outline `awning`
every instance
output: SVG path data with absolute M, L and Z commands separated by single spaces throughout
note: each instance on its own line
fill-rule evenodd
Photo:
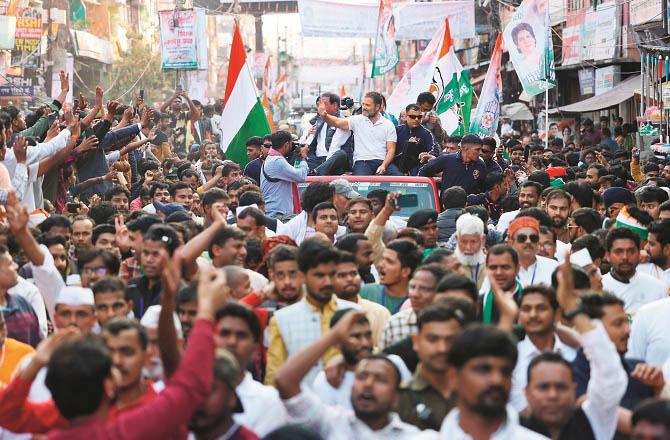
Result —
M 512 120 L 534 120 L 534 117 L 527 105 L 521 102 L 511 103 L 513 104 L 502 105 L 501 110 L 501 117 L 505 118 L 509 118 Z
M 641 75 L 636 75 L 623 81 L 613 88 L 599 95 L 591 97 L 579 102 L 561 107 L 549 109 L 549 114 L 566 113 L 582 113 L 593 112 L 613 107 L 621 103 L 634 96 L 635 90 L 640 88 Z
M 112 64 L 112 47 L 110 42 L 85 31 L 71 30 L 74 37 L 76 55 L 80 57 L 84 57 L 93 59 L 105 64 Z

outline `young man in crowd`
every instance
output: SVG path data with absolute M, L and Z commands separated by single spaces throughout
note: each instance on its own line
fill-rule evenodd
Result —
M 265 382 L 270 385 L 274 384 L 276 371 L 289 358 L 310 343 L 319 338 L 327 331 L 328 325 L 337 309 L 357 306 L 351 302 L 341 300 L 335 296 L 334 282 L 335 270 L 338 259 L 338 253 L 320 239 L 307 239 L 300 247 L 298 253 L 298 267 L 304 279 L 305 295 L 301 301 L 278 310 L 270 321 L 266 375 Z M 316 375 L 337 352 L 334 348 L 323 353 L 323 357 L 301 378 L 307 387 L 311 385 Z
M 394 240 L 385 247 L 381 263 L 378 267 L 380 278 L 379 284 L 367 284 L 362 287 L 360 293 L 362 298 L 378 303 L 387 308 L 391 314 L 397 313 L 408 296 L 409 282 L 414 271 L 421 261 L 421 255 L 417 246 L 407 240 Z
M 401 380 L 400 373 L 397 366 L 386 355 L 371 355 L 358 362 L 351 388 L 351 403 L 353 410 L 325 405 L 311 393 L 301 389 L 300 384 L 313 366 L 329 350 L 344 343 L 351 332 L 352 327 L 366 317 L 363 311 L 353 310 L 346 314 L 332 329 L 290 358 L 277 373 L 276 384 L 288 413 L 290 422 L 310 427 L 324 438 L 332 438 L 409 439 L 419 433 L 419 429 L 401 421 L 393 411 L 398 402 L 398 390 Z
M 638 272 L 637 267 L 640 261 L 640 238 L 638 234 L 629 228 L 620 227 L 609 230 L 606 240 L 606 257 L 611 266 L 610 272 L 602 278 L 603 288 L 624 301 L 626 313 L 635 314 L 643 305 L 668 296 L 668 289 L 664 283 L 645 273 Z
M 433 301 L 437 292 L 437 286 L 439 282 L 443 277 L 445 273 L 439 265 L 432 265 L 420 266 L 414 273 L 408 285 L 408 290 L 409 306 L 398 312 L 392 315 L 385 325 L 379 344 L 380 348 L 383 349 L 403 339 L 416 333 L 417 329 L 417 317 L 425 307 L 429 306 Z
M 385 307 L 381 305 L 363 298 L 359 294 L 362 282 L 356 257 L 352 254 L 345 251 L 341 251 L 337 262 L 334 285 L 336 294 L 338 298 L 358 304 L 367 314 L 367 318 L 372 329 L 373 344 L 378 346 L 385 325 L 391 316 L 389 311 Z

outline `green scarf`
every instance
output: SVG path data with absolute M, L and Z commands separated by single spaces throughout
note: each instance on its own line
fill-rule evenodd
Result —
M 491 288 L 486 296 L 485 295 L 484 301 L 482 319 L 483 324 L 492 324 L 492 320 L 494 305 L 494 293 Z M 518 294 L 521 295 L 523 294 L 523 287 L 519 279 L 517 277 L 516 281 Z

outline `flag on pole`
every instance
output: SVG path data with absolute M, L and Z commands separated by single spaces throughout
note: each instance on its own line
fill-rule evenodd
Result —
M 548 2 L 540 2 L 533 0 L 523 0 L 503 32 L 503 37 L 506 45 L 509 50 L 510 57 L 524 90 L 528 96 L 535 96 L 556 85 L 554 63 L 554 58 Z
M 227 158 L 234 161 L 243 166 L 248 162 L 245 143 L 248 138 L 254 136 L 264 136 L 271 132 L 265 112 L 260 100 L 251 69 L 247 62 L 245 48 L 240 34 L 239 25 L 236 21 L 231 48 L 221 125 L 222 129 L 221 142 L 221 148 Z
M 391 0 L 380 0 L 374 55 L 371 74 L 371 78 L 381 76 L 392 70 L 399 63 L 399 52 L 395 40 L 395 26 Z
M 430 91 L 435 95 L 437 100 L 435 110 L 440 118 L 443 127 L 449 135 L 457 133 L 465 134 L 469 125 L 469 120 L 471 107 L 472 89 L 468 72 L 464 70 L 454 51 L 453 45 L 449 28 L 449 18 L 445 22 L 431 40 L 419 59 L 397 84 L 387 102 L 387 112 L 398 116 L 408 103 L 416 102 L 418 95 L 423 92 Z
M 454 134 L 463 135 L 467 134 L 469 126 L 472 100 L 472 87 L 468 72 L 464 70 L 458 58 L 455 53 L 450 31 L 448 16 L 445 21 L 443 38 L 439 58 L 435 67 L 430 90 L 437 93 L 436 112 L 440 118 L 443 128 L 450 135 Z
M 270 71 L 270 65 L 271 63 L 270 58 L 268 55 L 265 65 L 264 70 L 263 83 L 262 98 L 261 100 L 270 129 L 273 133 L 275 130 L 273 119 L 273 114 L 270 102 L 268 96 L 271 94 L 269 81 Z
M 474 119 L 470 128 L 470 132 L 481 137 L 493 136 L 496 132 L 500 113 L 500 106 L 502 99 L 502 85 L 501 70 L 502 48 L 502 34 L 499 33 L 497 37 L 494 50 L 491 57 L 490 63 L 480 96 Z
M 275 82 L 272 89 L 273 90 L 272 97 L 272 104 L 276 106 L 279 102 L 279 99 L 284 95 L 285 91 L 286 74 L 283 72 Z

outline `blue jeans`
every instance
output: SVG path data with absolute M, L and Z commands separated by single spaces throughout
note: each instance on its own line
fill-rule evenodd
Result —
M 377 168 L 383 164 L 383 160 L 359 160 L 354 163 L 352 171 L 352 175 L 363 176 L 370 176 L 375 175 Z M 396 176 L 402 176 L 404 175 L 395 164 L 391 163 L 386 170 L 385 175 Z
M 326 160 L 325 157 L 320 157 L 309 155 L 307 158 L 307 162 L 311 171 L 321 176 L 341 175 L 348 171 L 350 167 L 346 152 L 342 150 L 337 150 L 330 158 Z

